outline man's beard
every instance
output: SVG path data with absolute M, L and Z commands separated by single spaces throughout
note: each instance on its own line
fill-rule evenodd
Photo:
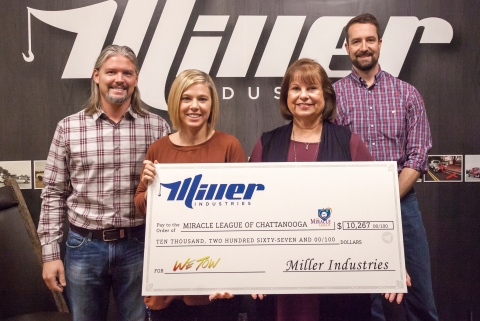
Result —
M 121 88 L 126 90 L 125 96 L 121 97 L 111 96 L 109 93 L 109 91 L 107 91 L 106 97 L 107 101 L 113 104 L 122 104 L 130 98 L 130 96 L 128 93 L 128 87 L 123 88 L 123 87 Z M 111 89 L 115 89 L 113 87 L 109 87 L 109 90 Z
M 366 62 L 362 63 L 357 59 L 359 58 L 356 54 L 354 60 L 352 60 L 352 64 L 357 68 L 362 71 L 368 71 L 374 68 L 378 63 L 378 57 L 375 57 L 373 53 L 369 53 L 371 54 L 370 56 L 371 58 L 370 62 Z

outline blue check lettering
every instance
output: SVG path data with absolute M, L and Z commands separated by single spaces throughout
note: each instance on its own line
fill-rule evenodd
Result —
M 192 204 L 193 200 L 201 201 L 202 200 L 208 201 L 209 200 L 251 200 L 255 191 L 260 191 L 265 190 L 265 186 L 262 184 L 251 183 L 247 184 L 201 184 L 202 174 L 199 174 L 192 178 L 187 178 L 184 180 L 171 183 L 160 183 L 161 186 L 170 190 L 166 201 L 184 201 L 186 207 L 193 209 Z

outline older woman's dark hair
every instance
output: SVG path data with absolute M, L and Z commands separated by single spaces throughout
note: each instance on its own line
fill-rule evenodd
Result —
M 291 82 L 296 79 L 299 81 L 308 85 L 320 83 L 323 93 L 325 104 L 321 117 L 323 121 L 330 121 L 336 118 L 336 96 L 331 82 L 322 66 L 312 59 L 303 58 L 296 61 L 289 66 L 284 76 L 281 84 L 280 99 L 280 112 L 283 118 L 287 120 L 292 120 L 293 116 L 288 107 L 287 102 L 289 87 Z

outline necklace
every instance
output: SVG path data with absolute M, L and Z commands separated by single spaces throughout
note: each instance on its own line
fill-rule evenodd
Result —
M 292 138 L 293 142 L 294 156 L 294 161 L 297 162 L 296 147 L 296 143 L 294 135 L 294 131 L 292 127 Z M 313 161 L 316 161 L 318 155 L 319 147 L 321 139 L 321 135 L 320 137 L 320 141 L 317 144 L 316 150 L 313 159 Z M 308 148 L 311 143 L 307 143 L 303 142 L 305 144 L 306 148 L 307 151 L 308 149 Z

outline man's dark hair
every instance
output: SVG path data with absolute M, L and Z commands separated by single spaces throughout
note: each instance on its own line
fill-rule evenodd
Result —
M 344 28 L 344 32 L 347 44 L 349 41 L 349 36 L 348 31 L 351 25 L 358 23 L 365 24 L 371 24 L 375 26 L 376 27 L 377 35 L 378 39 L 381 39 L 379 33 L 379 28 L 380 30 L 379 24 L 375 16 L 369 13 L 365 13 L 357 16 L 351 19 Z

